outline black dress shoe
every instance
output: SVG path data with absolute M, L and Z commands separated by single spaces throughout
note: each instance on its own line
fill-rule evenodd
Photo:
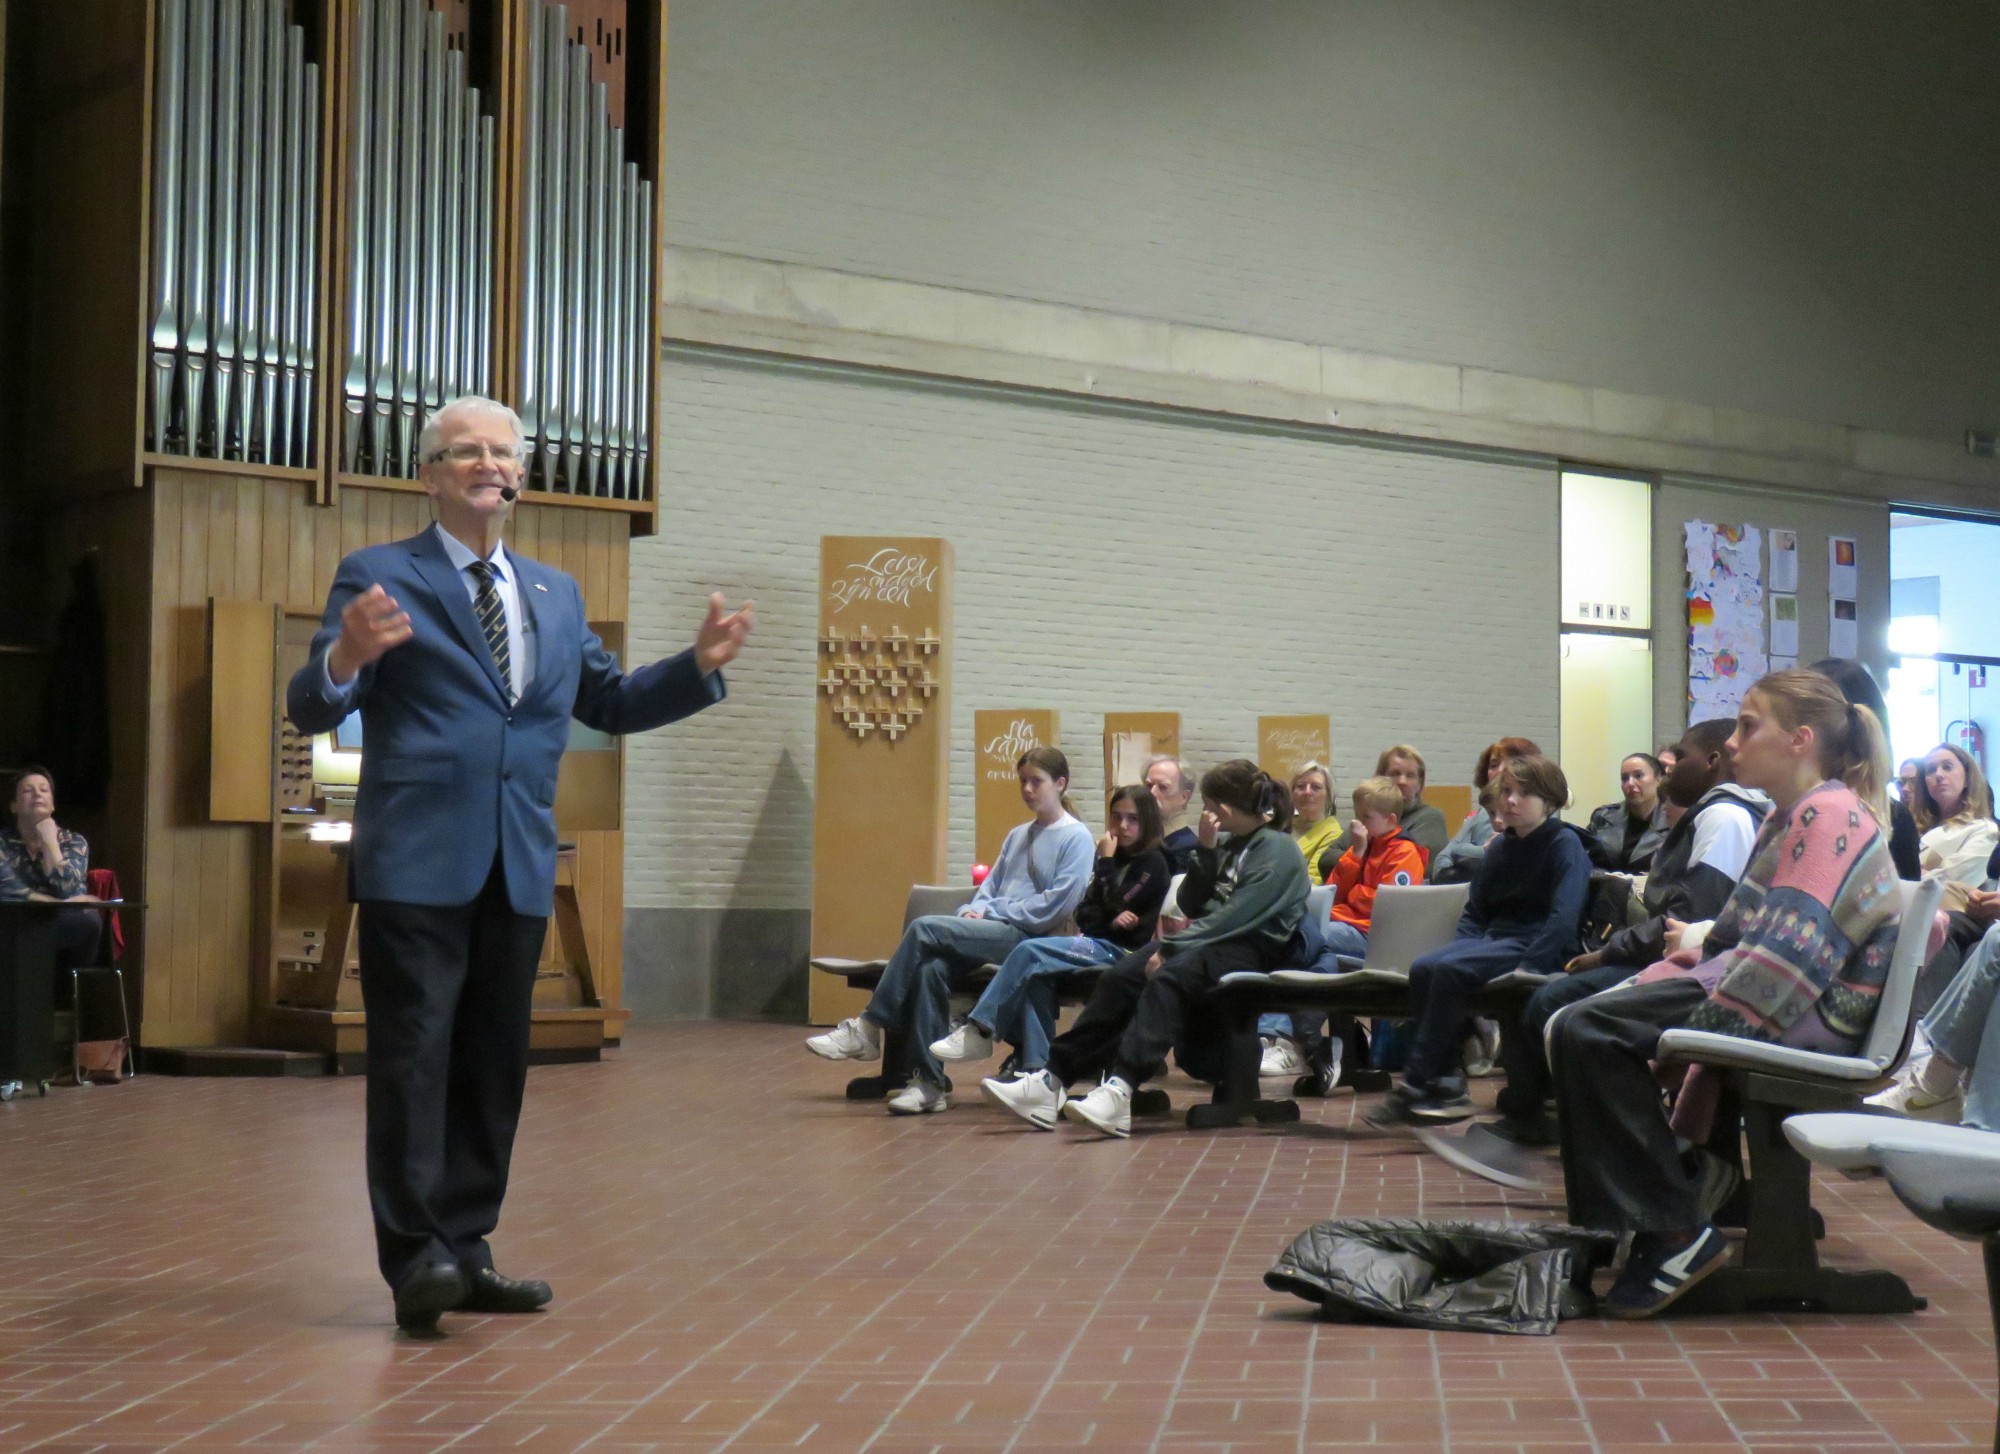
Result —
M 394 1292 L 395 1317 L 399 1328 L 411 1332 L 429 1332 L 435 1330 L 440 1315 L 459 1306 L 467 1294 L 467 1280 L 457 1267 L 447 1263 L 419 1264 Z
M 490 1267 L 468 1270 L 465 1277 L 466 1292 L 456 1306 L 461 1311 L 501 1314 L 534 1313 L 552 1301 L 552 1289 L 545 1281 L 508 1279 Z

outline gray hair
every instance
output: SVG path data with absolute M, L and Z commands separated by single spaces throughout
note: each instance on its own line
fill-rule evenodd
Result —
M 525 452 L 525 436 L 521 419 L 512 408 L 498 401 L 479 395 L 464 395 L 446 402 L 429 415 L 419 435 L 417 453 L 420 464 L 429 465 L 439 446 L 440 424 L 446 415 L 456 411 L 478 411 L 500 415 L 508 421 L 518 453 Z
M 1148 759 L 1145 772 L 1149 773 L 1152 767 L 1161 763 L 1171 764 L 1177 772 L 1179 790 L 1192 796 L 1196 786 L 1196 779 L 1188 764 L 1169 755 L 1161 754 Z

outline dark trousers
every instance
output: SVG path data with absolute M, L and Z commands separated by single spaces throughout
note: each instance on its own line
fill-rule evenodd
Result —
M 1637 971 L 1630 965 L 1603 965 L 1595 969 L 1558 976 L 1536 990 L 1526 1004 L 1517 1024 L 1503 1038 L 1501 1058 L 1507 1081 L 1498 1098 L 1497 1107 L 1508 1118 L 1527 1120 L 1538 1118 L 1553 1089 L 1546 1046 L 1546 1026 L 1558 1011 L 1618 984 Z
M 1519 966 L 1527 942 L 1519 937 L 1461 938 L 1417 957 L 1410 966 L 1410 995 L 1416 1024 L 1403 1075 L 1409 1084 L 1425 1091 L 1457 1069 L 1467 1003 L 1479 988 Z
M 1707 994 L 1693 978 L 1676 978 L 1588 999 L 1562 1010 L 1553 1023 L 1549 1054 L 1562 1126 L 1561 1150 L 1570 1220 L 1575 1225 L 1610 1231 L 1685 1231 L 1700 1224 L 1696 1185 L 1686 1169 L 1663 1107 L 1662 1089 L 1650 1066 L 1663 1030 L 1684 1026 Z
M 1225 974 L 1265 969 L 1285 958 L 1286 948 L 1237 939 L 1177 952 L 1168 947 L 1161 968 L 1148 977 L 1144 966 L 1163 945 L 1153 943 L 1129 953 L 1101 972 L 1091 997 L 1071 1028 L 1051 1041 L 1047 1068 L 1067 1085 L 1110 1070 L 1135 1087 L 1161 1071 L 1169 1051 L 1180 1047 L 1183 1067 L 1199 1077 L 1203 1068 L 1218 1074 L 1222 1057 L 1205 1052 L 1221 1043 L 1222 1029 L 1199 1005 Z
M 498 857 L 479 896 L 466 906 L 438 907 L 369 900 L 359 904 L 359 958 L 367 1025 L 366 1147 L 368 1180 L 381 1272 L 393 1289 L 420 1263 L 447 1262 L 471 1270 L 493 1265 L 486 1239 L 497 1225 L 525 1086 L 532 992 L 548 919 L 513 913 Z

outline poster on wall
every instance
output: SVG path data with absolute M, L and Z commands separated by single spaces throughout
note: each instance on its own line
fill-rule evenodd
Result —
M 1830 656 L 1850 659 L 1858 656 L 1858 614 L 1856 600 L 1830 596 L 1828 616 L 1828 652 Z
M 1773 529 L 1769 535 L 1769 589 L 1775 593 L 1796 593 L 1798 589 L 1799 573 L 1797 533 L 1791 529 Z M 1778 649 L 1774 640 L 1772 649 L 1775 653 Z
M 1858 598 L 1858 578 L 1857 543 L 1855 537 L 1829 537 L 1828 547 L 1829 561 L 1828 592 L 1830 597 L 1852 601 Z
M 1736 715 L 1745 690 L 1768 670 L 1761 532 L 1754 526 L 1691 521 L 1684 524 L 1689 632 L 1688 671 L 1689 724 Z
M 1774 659 L 1780 657 L 1796 659 L 1798 654 L 1799 626 L 1798 597 L 1794 594 L 1779 594 L 1775 588 L 1771 597 L 1771 620 L 1769 644 L 1770 653 Z

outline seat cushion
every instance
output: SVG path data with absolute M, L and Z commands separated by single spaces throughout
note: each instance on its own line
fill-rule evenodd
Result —
M 1791 1077 L 1837 1083 L 1868 1083 L 1882 1078 L 1886 1068 L 1862 1057 L 1834 1055 L 1705 1031 L 1674 1029 L 1661 1034 L 1658 1059 L 1696 1062 L 1732 1069 L 1766 1071 Z
M 830 957 L 809 959 L 811 968 L 832 974 L 844 976 L 867 972 L 878 972 L 887 967 L 887 961 L 880 959 L 849 959 Z
M 2000 1135 L 1968 1127 L 1907 1120 L 1898 1116 L 1848 1112 L 1824 1112 L 1790 1116 L 1784 1123 L 1785 1135 L 1796 1150 L 1811 1162 L 1844 1172 L 1880 1169 L 1882 1153 L 1890 1151 L 1946 1152 L 1963 1156 L 1989 1158 L 2000 1167 Z

